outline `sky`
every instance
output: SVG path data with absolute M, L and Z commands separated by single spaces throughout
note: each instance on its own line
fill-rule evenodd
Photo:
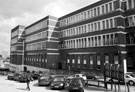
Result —
M 69 13 L 84 7 L 100 0 L 0 0 L 0 54 L 8 52 L 6 53 L 10 54 L 10 47 L 11 29 L 12 29 L 18 25 L 22 25 L 27 26 L 43 18 L 48 15 L 53 15 L 51 16 L 59 17 L 63 16 Z

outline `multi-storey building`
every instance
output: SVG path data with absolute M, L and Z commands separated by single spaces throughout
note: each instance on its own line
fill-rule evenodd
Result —
M 101 0 L 97 2 L 91 5 L 90 5 L 59 18 L 60 26 L 59 31 L 61 32 L 60 41 L 60 57 L 62 63 L 63 61 L 63 68 L 73 71 L 77 71 L 79 72 L 84 70 L 85 71 L 94 71 L 99 72 L 103 71 L 104 65 L 104 63 L 121 64 L 122 64 L 125 59 L 127 62 L 127 66 L 128 70 L 130 69 L 135 70 L 134 55 L 134 48 L 133 41 L 134 37 L 132 36 L 135 34 L 132 34 L 134 29 L 133 28 L 135 22 L 134 20 L 134 16 L 135 12 L 134 11 L 135 7 L 134 0 L 124 0 L 126 1 L 118 0 Z M 127 44 L 130 42 L 131 45 Z M 128 26 L 130 28 L 127 28 L 127 24 Z
M 30 25 L 25 28 L 25 62 L 25 67 L 23 68 L 30 70 L 42 70 L 55 68 L 57 67 L 58 57 L 59 55 L 58 50 L 58 46 L 59 40 L 58 42 L 59 32 L 57 30 L 57 18 L 52 16 L 48 16 Z
M 25 28 L 25 40 L 24 61 L 25 69 L 31 70 L 35 70 L 56 69 L 60 69 L 74 71 L 78 72 L 85 71 L 92 71 L 99 72 L 103 71 L 104 63 L 123 64 L 123 61 L 127 61 L 127 67 L 128 71 L 135 71 L 135 57 L 134 53 L 135 53 L 134 47 L 135 41 L 135 31 L 134 33 L 135 25 L 135 0 L 100 0 L 100 1 L 80 9 L 58 18 L 52 16 L 48 16 L 30 25 Z
M 126 49 L 127 53 L 126 56 L 127 62 L 127 66 L 128 70 L 134 70 L 135 72 L 135 30 L 134 32 L 135 28 L 135 0 L 124 0 L 123 5 L 123 9 L 125 21 L 125 32 L 127 33 L 126 36 Z
M 24 32 L 25 26 L 19 25 L 17 26 L 11 30 L 11 35 L 10 50 L 10 60 L 11 70 L 18 71 L 22 71 L 23 69 L 22 70 L 23 66 L 22 68 L 23 62 L 24 51 L 23 53 L 24 49 L 23 51 L 24 45 Z

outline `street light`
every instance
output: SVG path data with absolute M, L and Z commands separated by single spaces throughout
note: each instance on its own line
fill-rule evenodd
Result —
M 24 39 L 23 41 L 23 47 L 22 52 L 23 50 L 22 55 L 22 71 L 24 71 Z

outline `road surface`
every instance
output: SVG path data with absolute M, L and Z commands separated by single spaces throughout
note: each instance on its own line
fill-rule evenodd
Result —
M 5 76 L 0 76 L 0 92 L 27 92 L 29 91 L 27 90 L 26 89 L 26 83 L 20 83 L 15 81 L 7 80 L 7 77 Z M 30 86 L 31 90 L 29 92 L 69 92 L 66 90 L 51 90 L 50 87 L 43 87 L 45 86 L 40 87 L 38 86 L 37 81 L 32 81 L 30 84 Z M 113 90 L 114 91 L 108 90 L 104 90 L 106 89 L 90 86 L 87 88 L 86 87 L 84 92 L 116 92 Z M 135 92 L 135 86 L 131 86 L 130 88 L 130 92 Z M 121 91 L 118 92 L 125 92 L 125 87 L 123 86 L 125 85 L 121 86 Z

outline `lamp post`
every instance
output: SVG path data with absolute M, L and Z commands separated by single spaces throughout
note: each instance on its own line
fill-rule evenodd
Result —
M 24 71 L 24 39 L 23 41 L 23 47 L 22 52 L 23 50 L 22 55 L 22 71 Z

